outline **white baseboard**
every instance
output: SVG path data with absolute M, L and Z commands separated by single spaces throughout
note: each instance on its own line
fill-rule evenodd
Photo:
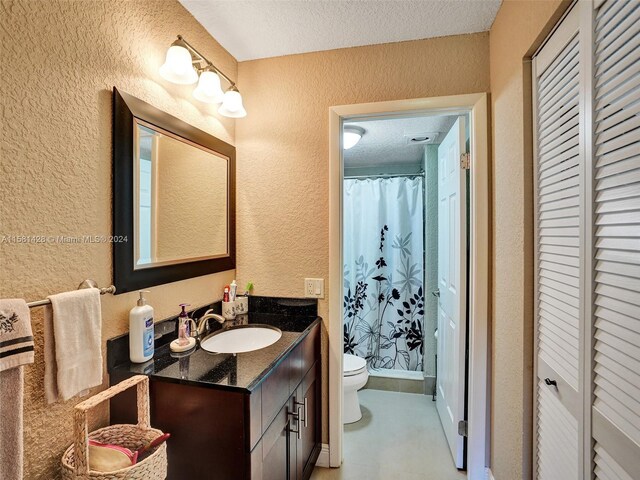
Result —
M 321 451 L 316 462 L 316 466 L 325 468 L 329 468 L 330 467 L 329 458 L 329 445 L 323 443 L 321 449 Z
M 487 473 L 487 480 L 495 480 L 495 479 L 490 468 L 487 468 L 486 475 Z

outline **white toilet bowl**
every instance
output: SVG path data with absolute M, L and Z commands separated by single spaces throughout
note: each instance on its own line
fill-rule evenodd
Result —
M 366 365 L 366 361 L 362 358 L 349 354 L 344 354 L 343 367 L 343 423 L 347 424 L 359 421 L 362 417 L 357 391 L 363 387 L 367 382 L 369 375 Z

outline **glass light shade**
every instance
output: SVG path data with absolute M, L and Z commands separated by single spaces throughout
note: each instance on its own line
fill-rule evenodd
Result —
M 362 137 L 364 133 L 364 129 L 357 127 L 352 126 L 348 126 L 343 128 L 343 149 L 347 150 L 355 146 L 359 142 Z
M 193 93 L 194 98 L 205 103 L 221 103 L 224 97 L 224 93 L 221 87 L 221 82 L 217 73 L 210 71 L 205 71 L 200 74 L 199 82 Z
M 242 102 L 242 98 L 240 94 L 237 90 L 231 90 L 231 89 L 225 92 L 222 104 L 219 108 L 218 111 L 221 115 L 232 118 L 240 118 L 245 117 L 247 113 L 243 106 Z
M 172 45 L 168 50 L 166 56 L 165 63 L 161 66 L 159 71 L 161 76 L 165 79 L 173 83 L 187 85 L 195 83 L 198 79 L 198 75 L 192 63 L 192 58 L 190 53 L 186 48 L 179 45 Z

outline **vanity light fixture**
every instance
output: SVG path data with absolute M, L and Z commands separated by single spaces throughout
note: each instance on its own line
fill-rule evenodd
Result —
M 220 104 L 218 111 L 221 115 L 232 118 L 240 118 L 245 117 L 247 113 L 243 106 L 242 98 L 234 82 L 210 61 L 200 53 L 179 34 L 177 40 L 172 43 L 167 52 L 165 62 L 160 68 L 160 75 L 165 79 L 173 83 L 185 85 L 198 84 L 193 92 L 194 98 L 205 103 Z M 222 90 L 220 76 L 230 85 L 226 92 Z
M 355 146 L 360 140 L 365 133 L 365 129 L 357 126 L 350 125 L 348 126 L 344 126 L 343 131 L 343 149 L 347 150 Z

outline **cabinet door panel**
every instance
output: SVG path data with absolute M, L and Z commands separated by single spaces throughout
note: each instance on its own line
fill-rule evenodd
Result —
M 289 464 L 289 423 L 287 411 L 287 404 L 281 408 L 274 420 L 265 433 L 260 444 L 257 448 L 262 448 L 262 480 L 288 480 Z
M 246 403 L 245 410 L 245 415 L 248 416 L 249 420 L 247 424 L 249 428 L 248 435 L 249 451 L 253 450 L 260 439 L 262 434 L 262 404 L 261 385 L 248 395 L 245 398 Z
M 307 422 L 303 422 L 302 437 L 299 443 L 299 451 L 301 458 L 300 462 L 302 470 L 307 470 L 308 464 L 319 441 L 319 433 L 320 426 L 319 421 L 319 415 L 320 411 L 318 403 L 318 394 L 320 386 L 318 371 L 319 366 L 317 362 L 314 367 L 307 374 L 299 390 L 301 398 L 297 400 L 301 402 L 306 402 L 306 417 L 303 411 L 303 418 Z

